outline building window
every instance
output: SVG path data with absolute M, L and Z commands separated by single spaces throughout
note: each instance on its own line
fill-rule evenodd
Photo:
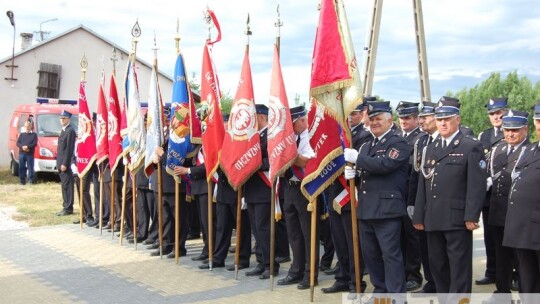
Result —
M 59 98 L 60 81 L 61 69 L 61 65 L 58 65 L 46 63 L 41 63 L 40 68 L 38 72 L 39 77 L 37 89 L 37 97 L 55 98 Z

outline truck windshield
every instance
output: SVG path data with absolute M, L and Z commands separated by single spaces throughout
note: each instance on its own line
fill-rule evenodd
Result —
M 41 114 L 37 116 L 36 130 L 39 137 L 58 137 L 62 129 L 60 123 L 59 114 Z M 78 116 L 73 115 L 70 124 L 76 132 L 78 128 Z

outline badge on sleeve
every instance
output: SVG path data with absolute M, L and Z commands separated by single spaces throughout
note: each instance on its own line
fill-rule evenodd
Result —
M 479 164 L 480 168 L 484 170 L 485 168 L 486 170 L 486 161 L 484 160 L 480 160 Z
M 389 157 L 392 159 L 397 159 L 399 156 L 400 151 L 395 148 L 392 148 L 389 153 Z

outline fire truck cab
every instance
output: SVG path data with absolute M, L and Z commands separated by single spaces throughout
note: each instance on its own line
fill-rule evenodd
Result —
M 17 139 L 20 133 L 25 131 L 23 126 L 28 119 L 33 123 L 33 130 L 38 136 L 38 143 L 35 149 L 34 156 L 34 168 L 36 173 L 43 172 L 58 172 L 56 165 L 58 138 L 62 129 L 59 116 L 64 109 L 73 114 L 70 125 L 77 131 L 78 127 L 78 110 L 77 101 L 73 100 L 62 100 L 47 98 L 37 98 L 37 103 L 31 104 L 21 105 L 17 107 L 12 116 L 9 128 L 8 138 L 8 149 L 11 157 L 10 166 L 11 175 L 17 176 L 19 167 L 19 149 L 17 146 Z

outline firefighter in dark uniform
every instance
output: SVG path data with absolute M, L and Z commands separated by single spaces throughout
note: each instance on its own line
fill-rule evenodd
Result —
M 275 261 L 270 261 L 270 214 L 273 204 L 271 204 L 271 188 L 268 180 L 264 180 L 264 173 L 269 170 L 269 164 L 267 148 L 268 125 L 268 108 L 261 105 L 256 105 L 257 113 L 257 122 L 262 154 L 262 164 L 258 171 L 250 177 L 244 186 L 244 197 L 247 207 L 252 232 L 253 232 L 257 246 L 256 253 L 257 266 L 250 271 L 246 272 L 246 276 L 259 276 L 260 279 L 270 279 L 270 263 L 274 263 L 274 275 L 279 274 L 279 264 Z
M 336 199 L 345 189 L 341 181 L 337 178 L 328 190 L 328 200 L 330 227 L 333 240 L 339 265 L 334 277 L 335 281 L 332 286 L 320 289 L 324 293 L 331 293 L 347 291 L 355 292 L 355 276 L 353 243 L 350 202 L 342 207 Z M 362 121 L 367 114 L 367 109 L 366 104 L 368 100 L 375 101 L 375 97 L 364 97 L 363 102 L 351 113 L 349 117 L 352 139 L 352 147 L 358 151 L 362 144 L 371 140 L 373 135 L 365 128 Z M 360 266 L 361 278 L 365 265 L 363 259 L 360 254 Z M 366 282 L 362 280 L 361 287 L 362 293 L 366 287 Z
M 148 238 L 149 234 L 150 222 L 156 222 L 158 221 L 156 201 L 154 200 L 154 196 L 149 186 L 149 180 L 141 169 L 136 175 L 136 187 L 137 195 L 136 199 L 137 207 L 137 242 L 143 242 Z M 134 237 L 128 238 L 129 243 L 134 243 Z
M 278 285 L 287 285 L 298 283 L 297 289 L 307 289 L 311 286 L 309 280 L 311 271 L 315 271 L 315 285 L 318 284 L 318 266 L 315 262 L 316 269 L 310 269 L 311 214 L 307 210 L 308 202 L 300 190 L 300 185 L 303 178 L 303 169 L 309 159 L 314 157 L 315 153 L 310 145 L 309 140 L 307 117 L 306 109 L 302 106 L 298 106 L 290 109 L 293 122 L 293 127 L 297 142 L 298 150 L 298 155 L 294 163 L 285 173 L 284 193 L 285 201 L 283 211 L 287 227 L 287 233 L 293 256 L 292 264 L 286 277 L 278 281 Z M 319 260 L 318 250 L 316 250 L 316 259 Z
M 409 216 L 405 215 L 403 218 L 402 235 L 402 250 L 404 255 L 406 282 L 406 291 L 412 291 L 421 287 L 423 278 L 420 271 L 421 267 L 421 260 L 420 239 L 418 231 L 413 227 L 412 222 Z M 397 106 L 396 110 L 401 129 L 401 135 L 412 148 L 415 139 L 420 133 L 419 121 L 418 116 L 419 112 L 418 103 L 402 101 Z M 409 200 L 408 188 L 405 196 L 408 209 L 414 205 L 414 201 Z M 409 168 L 409 177 L 413 170 L 412 165 L 412 156 Z M 410 184 L 408 179 L 407 184 Z
M 478 137 L 483 146 L 486 157 L 486 160 L 489 164 L 491 149 L 504 140 L 504 135 L 501 128 L 502 124 L 502 117 L 507 111 L 508 104 L 506 96 L 502 98 L 491 98 L 486 105 L 489 116 L 490 123 L 492 127 L 480 133 Z M 483 278 L 475 280 L 475 284 L 480 285 L 495 284 L 496 270 L 495 245 L 494 227 L 489 226 L 489 215 L 491 192 L 491 188 L 486 194 L 482 210 L 482 221 L 484 225 L 484 242 L 486 250 L 486 256 L 487 258 L 485 274 Z
M 175 258 L 174 246 L 175 244 L 175 207 L 175 198 L 176 186 L 174 177 L 166 171 L 167 165 L 167 156 L 168 140 L 166 140 L 164 147 L 156 147 L 153 161 L 156 166 L 161 166 L 162 205 L 163 241 L 162 253 L 169 258 Z M 179 187 L 180 193 L 179 198 L 180 212 L 180 234 L 179 236 L 180 256 L 186 256 L 185 242 L 187 238 L 189 224 L 188 219 L 186 197 L 186 187 L 184 183 L 180 183 Z M 158 171 L 156 167 L 151 177 L 153 181 L 152 186 L 154 192 L 157 205 L 158 203 L 158 180 Z M 183 167 L 185 171 L 176 169 L 174 172 L 177 176 L 187 173 L 187 168 Z M 160 252 L 158 250 L 151 253 L 152 256 L 159 256 Z
M 513 249 L 502 245 L 504 233 L 504 228 L 507 208 L 511 187 L 511 174 L 516 164 L 521 149 L 529 144 L 528 138 L 528 112 L 514 111 L 510 110 L 507 115 L 502 117 L 502 129 L 504 133 L 504 141 L 502 141 L 492 149 L 489 165 L 490 179 L 492 184 L 491 191 L 489 214 L 489 220 L 488 224 L 492 227 L 494 233 L 496 261 L 496 293 L 510 293 L 512 286 L 513 271 L 515 264 Z
M 353 179 L 359 171 L 360 181 L 358 185 L 358 221 L 360 233 L 362 255 L 374 286 L 374 293 L 402 293 L 406 292 L 405 283 L 405 273 L 402 250 L 400 244 L 401 236 L 402 218 L 406 213 L 405 196 L 407 184 L 408 164 L 411 153 L 411 148 L 404 139 L 391 129 L 393 125 L 390 102 L 368 102 L 368 114 L 370 118 L 370 129 L 373 136 L 373 140 L 362 145 L 359 151 L 352 149 L 345 149 L 345 160 L 356 164 L 356 169 L 346 165 L 345 172 L 346 179 Z
M 533 293 L 540 294 L 540 187 L 540 151 L 539 143 L 537 142 L 529 145 L 520 152 L 515 168 L 512 173 L 512 185 L 508 202 L 504 233 L 503 246 L 515 248 L 519 271 L 519 287 L 523 302 L 527 304 L 538 302 L 538 298 L 534 299 L 534 295 L 524 295 Z M 534 107 L 534 123 L 536 134 L 540 139 L 540 99 Z
M 63 209 L 55 214 L 58 216 L 64 216 L 73 214 L 74 194 L 74 185 L 73 174 L 71 170 L 71 164 L 75 148 L 76 137 L 77 137 L 75 130 L 70 125 L 72 113 L 64 110 L 60 115 L 62 130 L 58 138 L 58 142 L 56 162 L 57 169 L 60 175 L 62 195 L 63 205 Z
M 226 259 L 231 242 L 232 232 L 237 222 L 237 206 L 238 194 L 230 185 L 227 177 L 221 169 L 218 169 L 218 178 L 216 194 L 216 228 L 215 226 L 216 242 L 213 251 L 213 268 L 224 267 Z M 251 229 L 247 210 L 241 210 L 241 229 L 240 252 L 240 259 L 238 269 L 244 269 L 249 267 L 249 262 L 251 254 Z M 223 114 L 223 121 L 226 130 L 229 118 L 229 114 Z M 198 269 L 209 269 L 209 264 L 202 264 Z M 229 265 L 226 270 L 235 271 L 234 265 Z
M 481 143 L 475 139 L 463 135 L 459 129 L 460 118 L 459 111 L 460 104 L 454 98 L 442 97 L 435 111 L 436 122 L 439 133 L 439 139 L 425 147 L 422 156 L 421 173 L 417 193 L 413 218 L 413 223 L 416 229 L 427 231 L 430 268 L 435 281 L 437 293 L 470 293 L 472 288 L 472 230 L 479 228 L 478 221 L 486 188 L 487 168 Z M 445 303 L 447 299 L 438 299 Z
M 407 210 L 408 216 L 412 221 L 416 197 L 418 186 L 418 182 L 423 148 L 436 140 L 438 136 L 438 132 L 435 117 L 435 109 L 437 104 L 430 102 L 424 102 L 419 114 L 419 121 L 422 132 L 417 136 L 413 144 L 412 164 L 413 169 L 409 178 L 409 182 L 407 204 Z M 435 293 L 436 291 L 434 282 L 429 265 L 429 257 L 427 241 L 427 237 L 425 231 L 417 230 L 420 242 L 421 263 L 422 263 L 423 272 L 426 283 L 421 290 L 417 291 L 413 293 Z

